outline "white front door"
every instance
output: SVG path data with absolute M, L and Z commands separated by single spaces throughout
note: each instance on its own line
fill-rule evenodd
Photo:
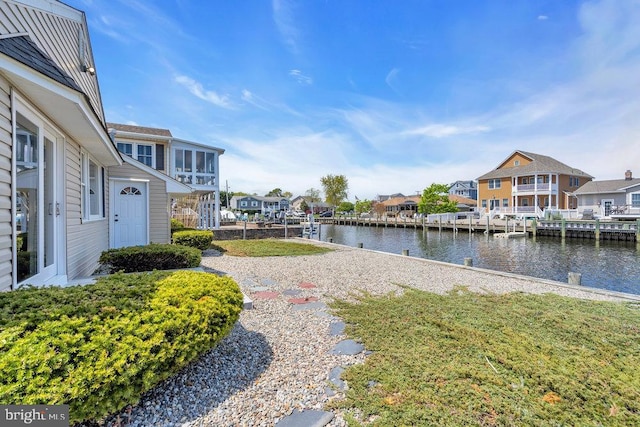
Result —
M 136 181 L 126 181 L 117 180 L 112 181 L 111 190 L 113 197 L 113 203 L 110 216 L 112 234 L 111 245 L 114 248 L 143 245 L 148 244 L 148 190 L 146 182 Z

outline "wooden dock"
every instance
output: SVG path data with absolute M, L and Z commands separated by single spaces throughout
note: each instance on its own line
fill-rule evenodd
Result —
M 640 242 L 640 220 L 630 221 L 569 220 L 527 220 L 501 219 L 462 219 L 437 222 L 427 222 L 425 218 L 381 218 L 334 217 L 336 218 L 322 218 L 315 220 L 321 223 L 328 224 L 383 228 L 396 228 L 450 231 L 461 233 L 487 233 L 492 234 L 503 233 L 520 233 L 520 236 L 549 236 L 553 237 Z

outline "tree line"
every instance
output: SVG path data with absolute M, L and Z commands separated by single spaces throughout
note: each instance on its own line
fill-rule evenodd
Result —
M 383 215 L 385 206 L 368 199 L 362 200 L 356 199 L 356 203 L 348 202 L 348 179 L 343 175 L 333 175 L 329 174 L 321 178 L 322 193 L 319 189 L 313 188 L 306 190 L 301 208 L 305 210 L 309 210 L 309 204 L 319 203 L 323 201 L 320 194 L 324 194 L 324 202 L 339 212 L 353 212 L 357 214 L 374 212 Z M 418 206 L 418 213 L 425 214 L 445 213 L 458 211 L 456 202 L 449 200 L 448 193 L 450 185 L 434 183 L 423 190 Z M 241 192 L 220 191 L 220 198 L 224 205 L 234 196 L 248 196 L 252 194 Z M 293 194 L 280 188 L 275 188 L 264 195 L 266 197 L 280 197 L 290 199 Z M 376 210 L 382 208 L 382 213 Z

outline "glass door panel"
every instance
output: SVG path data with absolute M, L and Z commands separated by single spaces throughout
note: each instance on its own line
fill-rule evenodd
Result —
M 21 155 L 16 156 L 16 182 L 15 192 L 16 208 L 16 231 L 17 267 L 17 281 L 20 282 L 38 273 L 39 253 L 39 236 L 40 232 L 39 221 L 40 214 L 39 189 L 40 178 L 39 157 L 39 138 L 37 126 L 21 115 L 17 113 L 16 136 L 16 149 Z

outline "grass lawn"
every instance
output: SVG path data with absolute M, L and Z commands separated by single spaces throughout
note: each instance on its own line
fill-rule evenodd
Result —
M 332 251 L 332 249 L 321 247 L 315 245 L 277 239 L 257 239 L 255 240 L 223 240 L 214 242 L 213 247 L 223 251 L 226 255 L 246 257 L 285 256 L 294 256 L 320 254 Z
M 345 400 L 331 402 L 330 407 L 347 409 L 349 425 L 400 426 L 460 426 L 467 425 L 500 426 L 619 426 L 640 425 L 640 311 L 639 305 L 593 302 L 552 295 L 533 295 L 517 293 L 506 295 L 480 295 L 460 289 L 443 296 L 407 288 L 403 296 L 370 297 L 364 294 L 357 303 L 338 301 L 333 303 L 334 310 L 347 324 L 347 334 L 361 341 L 372 353 L 363 365 L 352 366 L 342 375 L 349 385 Z

